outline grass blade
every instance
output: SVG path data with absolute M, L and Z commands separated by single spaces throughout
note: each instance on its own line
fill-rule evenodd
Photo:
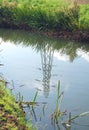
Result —
M 34 102 L 36 102 L 37 94 L 38 96 L 38 90 L 35 94 L 33 101 Z

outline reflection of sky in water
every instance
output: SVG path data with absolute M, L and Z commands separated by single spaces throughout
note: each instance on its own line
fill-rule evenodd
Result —
M 83 58 L 87 61 L 89 62 L 89 52 L 86 52 L 81 49 L 80 48 L 77 52 L 78 56 L 82 57 Z
M 6 76 L 7 74 L 8 79 L 12 80 L 14 79 L 17 84 L 17 86 L 20 86 L 21 84 L 27 88 L 29 90 L 33 88 L 36 89 L 38 88 L 39 92 L 43 90 L 42 85 L 42 71 L 41 58 L 40 53 L 35 53 L 35 51 L 30 47 L 24 47 L 20 45 L 15 46 L 17 45 L 11 44 L 8 40 L 8 42 L 2 44 L 1 48 L 2 52 L 4 65 L 3 67 L 3 71 Z M 82 76 L 84 75 L 80 75 L 80 73 L 84 74 L 88 76 L 88 74 L 87 70 L 89 70 L 88 67 L 87 62 L 85 62 L 85 60 L 88 61 L 89 59 L 89 54 L 80 49 L 78 49 L 77 52 L 78 58 L 75 59 L 74 62 L 71 63 L 70 64 L 68 55 L 60 53 L 62 52 L 60 51 L 54 51 L 54 55 L 52 71 L 50 82 L 50 84 L 52 87 L 51 92 L 57 85 L 58 80 L 61 80 L 61 83 L 65 86 L 65 90 L 67 91 L 69 87 L 70 89 L 71 84 L 76 84 L 77 82 L 80 84 L 84 84 L 80 82 L 85 78 Z M 76 76 L 76 83 L 74 79 L 75 79 Z M 87 79 L 84 79 L 85 80 L 88 82 Z M 80 81 L 80 77 L 81 77 L 81 81 Z M 66 68 L 65 66 L 66 64 Z M 5 66 L 5 70 L 4 68 Z M 86 66 L 86 70 L 85 68 Z M 82 69 L 83 68 L 85 69 Z
M 87 52 L 82 51 L 84 50 L 78 49 L 77 52 L 77 57 L 70 65 L 69 60 L 69 59 L 68 55 L 64 54 L 63 55 L 59 52 L 54 52 L 54 57 L 59 61 L 54 60 L 54 62 L 59 62 L 59 69 L 57 69 L 56 73 L 59 72 L 61 83 L 64 87 L 65 85 L 64 91 L 69 91 L 73 86 L 74 85 L 78 85 L 82 87 L 84 84 L 84 86 L 86 85 L 87 87 L 89 82 L 87 77 L 89 76 L 89 70 L 88 66 L 89 58 L 89 53 Z M 63 64 L 66 64 L 66 68 L 64 67 L 65 65 Z M 62 63 L 65 62 L 67 63 Z M 66 80 L 65 78 L 66 76 Z M 85 62 L 86 61 L 88 62 Z
M 59 51 L 60 52 L 55 51 L 54 53 L 54 57 L 58 59 L 59 60 L 64 61 L 66 61 L 64 62 L 69 61 L 69 56 L 65 54 L 63 54 Z M 89 52 L 86 52 L 81 49 L 78 49 L 77 52 L 78 57 L 80 57 L 89 62 Z
M 66 54 L 62 54 L 59 52 L 55 51 L 54 53 L 54 57 L 58 59 L 59 60 L 65 61 L 65 62 L 69 60 L 69 58 Z
M 87 111 L 89 108 L 89 78 L 88 80 L 89 74 L 89 53 L 85 52 L 81 49 L 77 49 L 77 56 L 74 60 L 73 62 L 70 62 L 69 56 L 65 54 L 62 54 L 61 51 L 54 51 L 53 60 L 52 66 L 50 83 L 49 94 L 47 98 L 46 99 L 44 95 L 43 81 L 42 83 L 43 78 L 43 74 L 41 62 L 41 57 L 40 52 L 37 53 L 36 51 L 29 46 L 30 47 L 25 47 L 21 45 L 17 45 L 11 44 L 9 41 L 4 43 L 0 44 L 0 50 L 2 50 L 1 57 L 2 55 L 3 59 L 1 59 L 4 64 L 0 69 L 6 79 L 12 83 L 12 79 L 13 80 L 15 88 L 14 93 L 18 93 L 20 91 L 22 95 L 23 95 L 25 100 L 33 100 L 33 98 L 37 89 L 38 89 L 39 93 L 38 94 L 37 101 L 42 102 L 47 102 L 48 104 L 46 111 L 46 115 L 44 119 L 43 119 L 46 124 L 47 122 L 49 126 L 50 125 L 49 118 L 55 107 L 56 97 L 57 97 L 56 92 L 57 94 L 57 84 L 59 79 L 60 81 L 61 87 L 61 91 L 64 91 L 64 95 L 62 107 L 68 110 L 68 112 L 72 110 L 72 114 L 76 113 L 73 109 L 78 109 L 77 113 L 83 112 L 83 111 Z M 36 109 L 36 110 L 39 115 L 39 109 Z M 84 130 L 82 127 L 81 130 Z M 88 130 L 87 127 L 85 130 Z M 51 125 L 50 128 L 48 129 L 51 129 Z M 23 87 L 20 86 L 22 85 Z
M 21 80 L 22 84 L 25 80 L 25 84 L 30 90 L 32 87 L 32 83 L 34 82 L 33 86 L 36 88 L 38 88 L 38 86 L 40 86 L 39 89 L 39 90 L 43 90 L 42 87 L 42 86 L 43 85 L 38 85 L 42 83 L 42 71 L 41 58 L 40 53 L 35 53 L 35 51 L 30 47 L 24 47 L 20 45 L 17 45 L 17 46 L 8 42 L 4 43 L 4 41 L 1 47 L 0 47 L 2 51 L 4 65 L 5 67 L 5 72 L 4 70 L 5 76 L 6 74 L 9 79 L 16 79 L 16 81 Z M 89 61 L 89 53 L 84 51 L 80 49 L 80 51 L 78 48 L 77 52 L 78 58 L 75 59 L 74 62 L 71 63 L 70 64 L 68 55 L 64 54 L 63 54 L 59 51 L 54 51 L 54 55 L 52 71 L 51 77 L 52 76 L 51 82 L 53 82 L 53 86 L 54 88 L 56 83 L 57 84 L 55 80 L 56 78 L 58 81 L 58 75 L 60 79 L 61 78 L 62 81 L 61 81 L 66 87 L 67 90 L 71 82 L 69 84 L 68 79 L 69 78 L 76 76 L 76 78 L 81 71 L 84 75 L 85 72 L 87 75 L 88 66 L 87 66 L 87 62 L 84 60 Z M 83 77 L 81 75 L 77 78 Z M 62 77 L 65 76 L 66 76 L 66 79 Z M 85 71 L 85 69 L 84 67 L 87 67 Z M 66 64 L 66 69 L 65 67 Z M 84 69 L 82 69 L 83 67 Z

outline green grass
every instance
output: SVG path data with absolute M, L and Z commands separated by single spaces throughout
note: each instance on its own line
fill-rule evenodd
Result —
M 79 17 L 79 21 L 80 29 L 82 29 L 89 30 L 89 4 L 85 5 L 81 5 L 80 8 Z
M 6 89 L 5 86 L 5 81 L 1 79 L 0 80 L 0 130 L 7 130 L 5 129 L 12 130 L 23 130 L 21 129 L 28 130 L 32 130 L 32 125 L 33 124 L 29 123 L 29 127 L 27 127 L 28 124 L 26 123 L 25 118 L 25 114 L 17 103 L 16 103 L 14 98 L 10 91 L 11 90 Z
M 30 29 L 47 30 L 57 30 L 55 31 L 64 30 L 76 30 L 74 29 L 83 30 L 89 30 L 89 9 L 89 4 L 85 5 L 78 5 L 76 2 L 72 3 L 67 2 L 64 0 L 51 0 L 51 3 L 50 0 L 12 0 L 0 0 L 0 25 L 1 27 L 26 29 Z

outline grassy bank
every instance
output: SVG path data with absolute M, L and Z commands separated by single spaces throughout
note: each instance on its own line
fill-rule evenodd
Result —
M 26 126 L 25 115 L 24 113 L 17 103 L 16 103 L 14 98 L 10 91 L 5 88 L 5 83 L 1 78 L 0 80 L 0 130 L 32 130 L 32 128 L 30 127 L 29 128 Z M 30 125 L 31 127 L 31 124 L 29 124 Z
M 51 30 L 56 31 L 65 30 L 69 31 L 76 30 L 88 30 L 89 32 L 89 4 L 78 5 L 76 2 L 71 3 L 67 2 L 64 0 L 51 0 L 51 3 L 50 0 L 12 0 L 0 0 L 0 27 L 9 28 L 13 28 L 26 29 L 31 30 L 29 29 L 46 30 Z

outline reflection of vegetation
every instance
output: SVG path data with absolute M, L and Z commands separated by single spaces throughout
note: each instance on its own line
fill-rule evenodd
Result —
M 48 83 L 43 85 L 48 88 L 48 89 L 44 89 L 48 91 L 49 87 L 49 82 L 51 74 L 52 64 L 53 53 L 56 49 L 56 51 L 60 51 L 62 54 L 66 54 L 70 56 L 70 61 L 73 61 L 75 58 L 77 54 L 76 52 L 78 48 L 80 48 L 86 51 L 89 51 L 89 45 L 87 44 L 81 45 L 83 44 L 76 43 L 78 44 L 71 42 L 73 43 L 66 41 L 61 41 L 57 39 L 50 39 L 46 37 L 38 35 L 38 36 L 25 32 L 21 31 L 21 34 L 19 31 L 5 30 L 0 30 L 0 35 L 3 41 L 10 41 L 15 43 L 13 44 L 22 44 L 24 46 L 31 46 L 37 51 L 41 51 L 41 54 L 43 58 L 42 61 L 43 71 L 44 75 L 43 79 L 44 83 Z M 56 108 L 52 116 L 53 116 L 53 120 L 57 123 L 58 129 L 59 127 L 59 118 L 66 112 L 61 112 L 59 108 L 59 101 L 61 105 L 62 98 L 61 100 L 63 94 L 60 94 L 60 85 L 58 85 L 58 96 L 56 102 Z M 65 126 L 66 130 L 70 130 L 70 126 L 73 120 L 80 117 L 85 114 L 81 114 L 73 117 L 69 116 L 67 123 L 65 121 L 63 125 Z M 33 102 L 32 102 L 25 104 L 29 106 L 31 105 L 33 106 L 37 96 L 37 94 L 36 92 Z M 36 121 L 36 115 L 34 109 L 34 107 L 32 107 L 32 112 Z M 19 93 L 19 97 L 22 103 L 22 98 Z M 2 93 L 0 90 L 0 97 Z M 49 61 L 46 61 L 46 57 L 47 59 Z M 43 110 L 44 112 L 44 108 L 43 106 Z M 11 111 L 14 109 L 10 109 Z M 69 128 L 68 126 L 69 124 Z
M 35 50 L 39 51 L 44 47 L 44 43 L 46 45 L 48 44 L 51 49 L 52 47 L 52 50 L 57 51 L 55 50 L 60 51 L 61 51 L 62 55 L 64 53 L 70 57 L 70 61 L 72 61 L 76 58 L 77 54 L 76 53 L 77 49 L 81 48 L 82 49 L 85 51 L 89 51 L 89 45 L 87 44 L 76 43 L 67 41 L 60 40 L 51 38 L 48 38 L 39 34 L 34 34 L 23 31 L 17 31 L 19 30 L 14 31 L 10 30 L 0 30 L 0 36 L 3 40 L 4 41 L 10 41 L 15 43 L 13 44 L 21 44 L 25 46 L 32 46 Z
M 80 48 L 84 50 L 85 51 L 89 51 L 89 45 L 87 44 L 73 43 L 73 42 L 58 40 L 59 39 L 48 38 L 44 36 L 42 36 L 39 34 L 34 34 L 23 31 L 13 30 L 15 31 L 9 30 L 0 30 L 0 35 L 2 39 L 2 41 L 10 41 L 17 45 L 20 44 L 23 46 L 30 46 L 38 52 L 39 50 L 41 54 L 41 59 L 43 75 L 43 85 L 42 83 L 43 87 L 45 96 L 47 97 L 49 93 L 50 87 L 50 82 L 52 66 L 53 57 L 53 53 L 55 53 L 55 51 L 62 53 L 60 54 L 65 54 L 69 56 L 70 60 L 70 62 L 74 62 L 73 61 L 77 56 L 77 50 Z
M 62 54 L 65 53 L 63 54 L 67 53 L 65 54 L 70 56 L 70 62 L 74 62 L 72 61 L 77 57 L 76 50 L 78 49 L 78 45 L 71 42 L 71 43 L 66 45 L 61 51 Z

